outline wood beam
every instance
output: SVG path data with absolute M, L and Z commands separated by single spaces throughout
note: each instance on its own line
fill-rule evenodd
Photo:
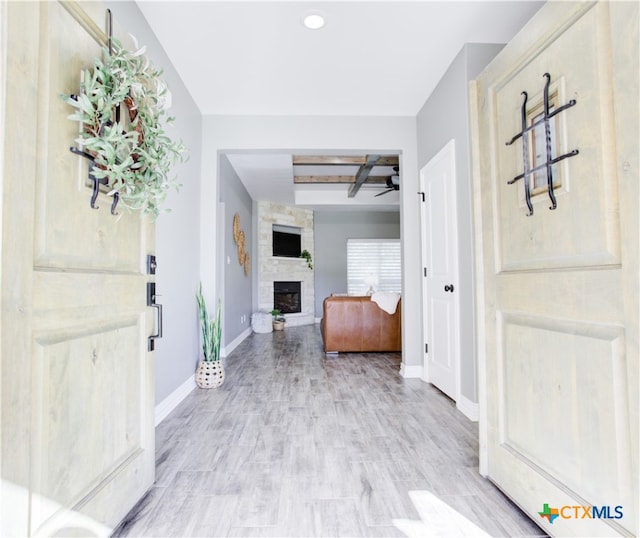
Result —
M 366 158 L 362 156 L 305 156 L 294 155 L 292 161 L 294 166 L 299 165 L 361 165 L 366 162 Z
M 357 193 L 362 185 L 366 180 L 373 167 L 374 167 L 379 157 L 378 155 L 368 155 L 364 164 L 360 166 L 359 170 L 356 174 L 356 182 L 349 188 L 348 195 L 349 198 L 353 198 Z
M 399 166 L 399 157 L 396 155 L 389 155 L 387 156 L 380 156 L 376 162 L 376 166 Z
M 292 156 L 292 162 L 294 166 L 316 165 L 364 165 L 367 161 L 367 156 L 325 156 L 313 155 L 309 156 L 297 155 Z M 374 164 L 378 166 L 398 166 L 399 160 L 398 155 L 387 155 L 383 156 L 378 156 L 377 160 Z
M 347 176 L 343 175 L 339 176 L 325 176 L 314 175 L 310 176 L 294 176 L 294 184 L 334 184 L 355 183 L 355 176 Z
M 325 176 L 313 175 L 311 176 L 294 176 L 294 184 L 352 184 L 356 182 L 356 176 Z M 387 180 L 389 176 L 368 176 L 366 180 L 366 184 L 386 184 Z

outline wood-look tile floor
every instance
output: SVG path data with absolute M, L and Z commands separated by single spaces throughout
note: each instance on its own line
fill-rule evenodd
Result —
M 317 324 L 250 336 L 224 360 L 226 379 L 222 388 L 206 390 L 196 389 L 156 429 L 156 484 L 115 531 L 114 536 L 265 536 L 269 537 L 362 536 L 544 536 L 543 532 L 489 482 L 478 475 L 478 428 L 457 410 L 454 403 L 432 386 L 417 379 L 403 379 L 399 374 L 400 354 L 324 354 Z

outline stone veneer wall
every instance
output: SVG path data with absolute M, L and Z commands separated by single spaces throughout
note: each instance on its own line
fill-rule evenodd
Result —
M 288 325 L 301 325 L 314 323 L 314 271 L 308 268 L 306 260 L 302 258 L 273 257 L 272 242 L 272 225 L 276 224 L 297 227 L 302 229 L 301 238 L 301 250 L 308 250 L 314 256 L 314 232 L 313 211 L 265 201 L 259 201 L 258 206 L 258 306 L 261 311 L 271 311 L 273 307 L 273 281 L 301 281 L 302 313 L 285 315 Z

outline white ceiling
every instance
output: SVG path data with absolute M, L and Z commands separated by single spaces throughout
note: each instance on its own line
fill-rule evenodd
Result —
M 507 43 L 540 6 L 542 2 L 512 1 L 258 1 L 172 1 L 138 0 L 138 5 L 203 114 L 295 115 L 368 115 L 415 116 L 465 43 Z M 307 30 L 302 23 L 303 16 L 312 11 L 324 13 L 326 24 L 321 30 Z
M 415 116 L 465 43 L 507 43 L 543 3 L 522 0 L 500 1 L 279 1 L 175 1 L 137 0 L 139 7 L 203 114 L 246 115 L 334 115 Z M 270 184 L 268 191 L 285 199 L 294 200 L 291 166 L 283 167 L 287 155 L 262 154 L 234 156 L 232 163 L 246 186 Z M 320 12 L 326 19 L 326 27 L 314 31 L 304 28 L 301 19 L 310 12 Z M 397 192 L 376 198 L 390 202 Z M 319 191 L 345 186 L 318 186 Z M 365 196 L 365 189 L 355 197 Z

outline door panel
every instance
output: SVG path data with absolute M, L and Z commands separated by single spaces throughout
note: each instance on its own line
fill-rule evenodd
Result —
M 620 327 L 608 327 L 544 317 L 504 314 L 499 319 L 497 331 L 503 336 L 497 362 L 503 378 L 501 445 L 529 461 L 529 465 L 539 467 L 541 472 L 589 498 L 616 498 L 630 486 L 629 474 L 621 474 L 629 455 L 617 442 L 628 436 L 629 417 L 625 390 L 624 333 Z M 549 423 L 540 419 L 547 416 Z M 558 449 L 550 452 L 550 446 Z
M 550 534 L 574 537 L 638 533 L 638 218 L 638 103 L 630 104 L 628 94 L 638 95 L 638 76 L 627 69 L 638 60 L 638 7 L 635 3 L 548 3 L 477 79 L 477 163 L 476 194 L 480 210 L 475 226 L 482 231 L 482 261 L 477 270 L 484 292 L 477 297 L 485 327 L 486 420 L 482 427 L 487 435 L 486 453 L 489 477 Z M 553 166 L 558 209 L 552 210 L 547 190 L 533 191 L 533 215 L 527 216 L 522 179 L 511 185 L 506 182 L 523 171 L 522 141 L 509 146 L 504 143 L 521 130 L 522 91 L 528 91 L 527 113 L 533 117 L 540 105 L 545 72 L 551 74 L 550 94 L 558 107 L 576 98 L 577 104 L 556 116 L 554 157 L 578 148 L 579 154 Z M 597 507 L 597 515 L 571 517 L 571 510 L 562 511 L 563 506 Z M 623 35 L 609 21 L 634 20 L 634 29 Z M 540 515 L 546 505 L 561 511 L 552 523 Z
M 34 384 L 43 388 L 34 395 L 34 439 L 38 439 L 33 448 L 32 460 L 34 476 L 33 487 L 43 498 L 54 499 L 63 506 L 72 506 L 90 494 L 120 466 L 135 454 L 141 444 L 141 411 L 137 391 L 141 378 L 140 366 L 127 358 L 138 354 L 142 319 L 130 318 L 108 322 L 93 322 L 91 329 L 79 325 L 75 331 L 66 327 L 56 331 L 35 334 L 33 373 Z M 48 514 L 35 513 L 34 521 L 42 521 Z M 60 459 L 61 454 L 69 455 L 73 464 L 67 459 Z
M 455 356 L 453 326 L 455 322 L 450 298 L 444 299 L 430 298 L 429 322 L 430 332 L 433 336 L 431 340 L 431 347 L 429 351 L 429 381 L 453 399 L 457 400 L 456 387 L 456 366 L 454 362 Z
M 35 266 L 45 268 L 103 269 L 140 273 L 139 252 L 147 250 L 144 242 L 146 233 L 145 222 L 133 215 L 122 214 L 119 221 L 110 214 L 111 197 L 101 195 L 97 203 L 99 210 L 85 211 L 80 218 L 72 208 L 86 206 L 92 192 L 87 179 L 88 165 L 86 160 L 70 153 L 69 149 L 78 135 L 79 125 L 65 118 L 73 111 L 59 96 L 63 91 L 77 92 L 82 70 L 92 67 L 92 59 L 101 55 L 101 46 L 87 30 L 86 25 L 80 25 L 68 10 L 55 3 L 44 10 L 40 25 L 42 36 L 39 49 L 40 63 L 37 103 L 39 107 L 37 140 L 39 157 L 36 179 L 36 214 L 42 217 L 35 231 Z M 98 2 L 97 6 L 83 5 L 90 9 L 96 23 L 103 27 L 104 10 Z M 82 226 L 69 226 L 69 222 L 79 218 L 85 219 Z M 64 58 L 64 69 L 59 63 Z
M 613 100 L 600 98 L 611 93 L 610 57 L 611 51 L 607 13 L 593 9 L 567 28 L 523 69 L 507 73 L 492 89 L 491 113 L 495 118 L 496 177 L 500 187 L 495 194 L 499 210 L 494 214 L 496 236 L 500 248 L 496 252 L 499 271 L 559 268 L 600 265 L 615 265 L 620 263 L 620 249 L 618 211 L 618 193 L 615 181 L 602 181 L 606 177 L 615 177 L 617 173 L 613 129 Z M 534 218 L 525 219 L 519 226 L 512 226 L 525 212 L 523 180 L 508 186 L 507 181 L 522 172 L 522 138 L 509 147 L 504 143 L 521 130 L 520 112 L 523 89 L 529 93 L 527 107 L 531 110 L 541 109 L 544 72 L 551 74 L 550 100 L 559 107 L 575 97 L 577 105 L 555 116 L 557 146 L 553 155 L 561 155 L 574 149 L 579 149 L 579 156 L 564 160 L 553 166 L 556 183 L 555 195 L 562 210 L 549 211 L 550 202 L 545 188 L 535 190 L 533 195 Z M 577 43 L 581 53 L 576 54 Z
M 21 535 L 90 532 L 95 522 L 113 528 L 152 484 L 154 475 L 153 358 L 147 351 L 147 337 L 154 323 L 146 303 L 145 257 L 153 251 L 153 227 L 137 214 L 110 214 L 111 198 L 101 193 L 97 210 L 89 208 L 91 189 L 87 184 L 87 163 L 69 150 L 80 127 L 66 118 L 72 111 L 58 96 L 79 91 L 80 71 L 91 67 L 103 44 L 104 9 L 99 2 L 82 4 L 50 2 L 8 3 L 8 51 L 7 132 L 16 134 L 5 143 L 4 229 L 2 255 L 3 335 L 13 335 L 2 339 L 2 484 L 17 488 L 25 495 L 8 497 L 12 502 L 3 508 L 1 535 Z

